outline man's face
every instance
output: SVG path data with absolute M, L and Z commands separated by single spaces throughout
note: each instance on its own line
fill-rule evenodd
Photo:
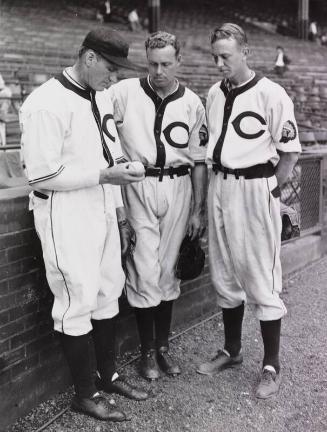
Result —
M 246 67 L 246 62 L 247 48 L 240 46 L 238 42 L 233 38 L 227 39 L 221 39 L 214 42 L 211 46 L 211 51 L 212 55 L 220 73 L 222 73 L 223 77 L 233 81 L 233 80 L 237 81 L 237 78 L 242 75 L 243 72 Z
M 87 82 L 88 86 L 97 91 L 102 91 L 110 86 L 112 82 L 117 82 L 117 72 L 118 70 L 116 66 L 104 59 L 101 55 L 98 54 L 93 56 L 90 60 L 88 69 Z
M 180 54 L 176 58 L 176 51 L 174 47 L 170 45 L 163 48 L 147 49 L 148 70 L 152 84 L 153 83 L 154 87 L 163 90 L 172 86 L 175 81 L 175 77 L 181 60 Z

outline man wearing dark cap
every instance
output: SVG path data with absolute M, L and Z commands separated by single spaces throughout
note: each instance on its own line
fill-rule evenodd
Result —
M 118 313 L 118 299 L 121 294 L 125 280 L 118 248 L 122 247 L 122 255 L 128 249 L 131 230 L 125 216 L 119 185 L 140 181 L 144 178 L 144 167 L 139 163 L 128 163 L 124 161 L 112 114 L 112 106 L 108 98 L 104 98 L 103 90 L 109 86 L 112 73 L 119 67 L 134 67 L 127 59 L 129 46 L 117 32 L 100 28 L 87 34 L 74 65 L 64 70 L 60 76 L 51 79 L 33 92 L 26 100 L 21 108 L 22 148 L 28 179 L 33 191 L 30 195 L 30 208 L 34 213 L 35 227 L 41 241 L 48 283 L 54 296 L 52 315 L 55 330 L 59 335 L 65 356 L 71 371 L 75 390 L 72 409 L 102 420 L 122 421 L 127 420 L 125 414 L 117 408 L 112 409 L 99 394 L 98 389 L 110 393 L 118 393 L 135 400 L 145 400 L 148 394 L 132 387 L 118 376 L 115 366 L 115 317 Z M 94 343 L 98 374 L 96 384 L 93 375 L 91 335 Z

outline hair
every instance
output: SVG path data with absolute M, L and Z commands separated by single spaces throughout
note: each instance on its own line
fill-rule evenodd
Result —
M 163 48 L 167 46 L 171 46 L 175 48 L 176 54 L 176 56 L 178 56 L 180 52 L 180 43 L 176 36 L 167 32 L 162 31 L 158 31 L 158 32 L 153 33 L 149 36 L 145 42 L 145 46 L 146 50 L 151 49 L 159 48 Z
M 234 39 L 238 42 L 240 46 L 244 46 L 247 45 L 247 37 L 245 32 L 239 25 L 232 23 L 224 23 L 223 25 L 214 29 L 211 34 L 210 39 L 211 44 L 215 43 L 217 40 L 234 38 L 232 39 Z

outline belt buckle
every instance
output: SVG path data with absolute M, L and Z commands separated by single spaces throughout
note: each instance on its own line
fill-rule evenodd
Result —
M 160 167 L 159 170 L 160 170 L 159 173 L 159 182 L 162 182 L 164 174 L 164 167 Z

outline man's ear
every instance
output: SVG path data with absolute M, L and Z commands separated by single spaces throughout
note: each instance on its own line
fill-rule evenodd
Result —
M 182 61 L 182 55 L 180 54 L 178 54 L 177 59 L 178 64 L 180 65 Z
M 248 45 L 244 45 L 242 48 L 242 52 L 245 58 L 247 58 L 250 53 L 250 49 L 249 49 Z
M 96 53 L 92 50 L 88 50 L 85 54 L 85 62 L 86 66 L 90 67 L 92 65 L 97 61 L 97 57 Z

